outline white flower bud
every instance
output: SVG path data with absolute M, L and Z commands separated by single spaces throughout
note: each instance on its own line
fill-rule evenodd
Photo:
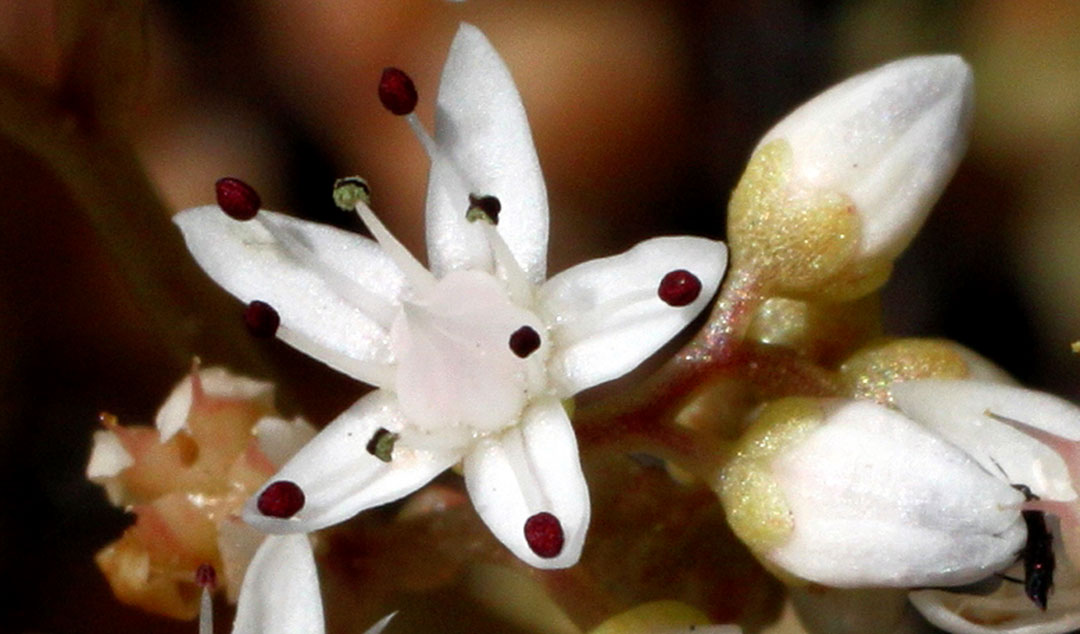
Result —
M 1024 497 L 1006 483 L 985 471 L 967 455 L 899 413 L 870 401 L 821 401 L 809 399 L 785 399 L 768 405 L 744 436 L 736 454 L 722 473 L 719 492 L 732 528 L 766 565 L 803 579 L 836 587 L 958 585 L 978 580 L 1010 565 L 1025 541 L 1026 529 L 1019 512 Z
M 799 107 L 764 136 L 733 199 L 728 221 L 734 259 L 782 259 L 779 285 L 787 290 L 810 291 L 827 284 L 847 286 L 846 295 L 859 295 L 885 281 L 891 261 L 906 247 L 950 178 L 966 146 L 973 107 L 973 78 L 969 66 L 957 55 L 905 58 L 846 80 Z M 748 250 L 767 250 L 764 254 L 739 253 L 740 242 Z

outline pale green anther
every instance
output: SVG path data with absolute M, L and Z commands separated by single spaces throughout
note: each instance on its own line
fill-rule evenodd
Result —
M 366 205 L 370 205 L 370 189 L 367 183 L 363 178 L 356 176 L 352 176 L 337 179 L 334 184 L 333 191 L 333 198 L 336 205 L 341 209 L 345 211 L 353 211 L 358 202 L 362 202 Z
M 501 203 L 497 197 L 488 195 L 480 196 L 473 194 L 469 194 L 469 205 L 466 215 L 466 220 L 470 222 L 481 220 L 488 222 L 494 225 L 498 225 L 498 216 L 501 209 Z
M 395 444 L 399 437 L 399 434 L 393 433 L 383 428 L 379 428 L 368 443 L 366 447 L 368 452 L 383 462 L 390 462 L 392 457 L 392 452 Z

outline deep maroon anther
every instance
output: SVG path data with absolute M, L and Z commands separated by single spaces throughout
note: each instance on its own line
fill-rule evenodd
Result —
M 674 307 L 682 307 L 690 304 L 698 298 L 702 288 L 702 284 L 698 277 L 686 270 L 681 269 L 668 272 L 660 282 L 657 293 L 661 300 Z
M 251 335 L 261 338 L 270 338 L 275 335 L 280 325 L 280 317 L 276 310 L 267 303 L 256 300 L 246 306 L 243 316 L 244 323 Z
M 541 344 L 541 339 L 536 330 L 527 325 L 521 327 L 512 333 L 509 339 L 509 346 L 512 352 L 520 358 L 526 358 L 538 349 Z
M 524 527 L 524 533 L 527 543 L 532 551 L 542 558 L 554 558 L 560 554 L 564 545 L 565 538 L 561 524 L 557 517 L 547 512 L 542 512 L 529 517 L 526 521 Z
M 305 501 L 304 493 L 298 485 L 290 481 L 281 480 L 273 483 L 266 487 L 257 500 L 257 507 L 260 513 L 267 516 L 279 518 L 290 518 L 303 508 Z
M 248 184 L 238 179 L 230 177 L 220 178 L 215 184 L 216 198 L 218 204 L 225 213 L 234 219 L 244 221 L 254 218 L 261 206 L 261 199 L 257 192 Z
M 212 590 L 216 587 L 216 571 L 212 565 L 205 563 L 198 566 L 195 575 L 195 581 L 198 586 Z
M 418 95 L 414 84 L 410 77 L 403 71 L 389 66 L 383 70 L 378 89 L 379 98 L 383 106 L 392 113 L 396 115 L 407 115 L 413 112 L 418 101 Z

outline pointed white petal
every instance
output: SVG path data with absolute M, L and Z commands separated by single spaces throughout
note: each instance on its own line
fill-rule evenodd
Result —
M 460 451 L 417 450 L 399 443 L 394 447 L 391 462 L 384 462 L 367 451 L 368 443 L 379 428 L 396 433 L 405 425 L 394 395 L 384 390 L 378 390 L 367 395 L 333 421 L 268 480 L 267 486 L 282 480 L 297 484 L 305 495 L 305 505 L 296 515 L 285 519 L 264 516 L 256 509 L 261 490 L 248 500 L 244 512 L 244 520 L 264 532 L 275 533 L 309 532 L 343 521 L 364 510 L 398 499 L 419 488 L 461 458 Z
M 548 230 L 548 212 L 545 186 L 522 102 L 507 67 L 485 36 L 474 25 L 462 24 L 452 44 L 442 76 L 437 99 L 435 136 L 438 152 L 433 162 L 429 178 L 426 220 L 430 266 L 439 278 L 452 269 L 470 268 L 486 270 L 491 266 L 490 251 L 481 227 L 465 221 L 469 194 L 497 196 L 502 206 L 498 229 L 523 269 L 535 284 L 542 282 L 546 273 L 546 254 Z
M 722 242 L 693 237 L 663 237 L 645 241 L 619 255 L 583 263 L 556 275 L 539 289 L 538 303 L 551 328 L 553 355 L 549 362 L 549 374 L 560 396 L 567 396 L 630 371 L 678 333 L 710 303 L 726 268 L 727 250 Z M 679 307 L 670 306 L 658 297 L 658 288 L 665 275 L 679 269 L 690 271 L 701 281 L 701 292 L 691 304 Z
M 134 459 L 127 451 L 115 433 L 109 430 L 96 430 L 93 435 L 93 445 L 86 471 L 86 478 L 93 480 L 110 478 L 117 475 L 122 471 L 134 464 Z
M 482 439 L 466 457 L 464 466 L 467 489 L 477 511 L 496 537 L 523 561 L 539 568 L 564 568 L 574 565 L 579 559 L 589 521 L 590 511 L 588 489 L 581 469 L 575 436 L 567 415 L 558 399 L 546 398 L 536 402 L 525 411 L 521 424 L 512 427 L 499 436 Z M 553 514 L 561 525 L 565 542 L 556 556 L 544 558 L 535 554 L 526 541 L 524 527 L 528 518 L 543 512 Z
M 388 625 L 392 619 L 396 616 L 397 612 L 393 612 L 384 617 L 370 627 L 364 634 L 380 634 Z
M 232 634 L 322 634 L 325 629 L 318 577 L 308 536 L 304 534 L 281 536 L 268 536 L 256 553 L 247 571 L 242 585 Z
M 312 425 L 302 418 L 298 417 L 290 421 L 277 417 L 267 416 L 258 421 L 253 430 L 260 451 L 277 467 L 281 466 L 304 446 L 313 439 L 317 431 Z
M 794 529 L 788 540 L 765 555 L 773 563 L 805 579 L 837 587 L 951 585 L 973 582 L 1008 566 L 1024 543 L 1026 528 L 1018 510 L 1024 497 L 999 479 L 987 473 L 961 451 L 895 411 L 868 401 L 849 401 L 828 415 L 826 424 L 810 433 L 805 439 L 773 460 L 773 472 L 790 510 Z
M 903 249 L 920 226 L 953 173 L 966 147 L 974 103 L 972 70 L 956 54 L 903 58 L 856 76 L 838 84 L 792 112 L 764 136 L 758 148 L 777 138 L 788 140 L 793 152 L 795 185 L 809 189 L 841 192 L 851 197 L 861 221 L 860 254 L 869 257 L 893 257 Z
M 184 210 L 173 217 L 199 265 L 221 286 L 244 302 L 260 300 L 276 309 L 282 321 L 277 336 L 289 344 L 332 367 L 362 381 L 378 385 L 386 384 L 386 365 L 391 362 L 387 329 L 406 286 L 402 273 L 372 240 L 330 227 L 262 210 L 255 220 L 240 222 L 227 217 L 216 205 Z
M 980 381 L 926 379 L 895 384 L 889 388 L 897 405 L 907 414 L 967 452 L 989 472 L 1012 483 L 1025 484 L 1038 496 L 1056 500 L 1071 500 L 1078 497 L 1063 458 L 1050 448 L 1021 431 L 987 416 L 987 412 L 1010 418 L 1070 440 L 1080 440 L 1080 409 L 1067 401 L 1049 394 L 1014 386 Z

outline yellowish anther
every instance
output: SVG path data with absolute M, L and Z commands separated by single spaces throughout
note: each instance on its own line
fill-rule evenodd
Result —
M 942 340 L 908 338 L 881 342 L 864 348 L 847 359 L 840 367 L 839 374 L 845 393 L 852 398 L 874 400 L 883 404 L 893 404 L 888 386 L 899 381 L 930 378 L 947 379 L 964 379 L 970 376 L 972 369 L 953 343 Z
M 772 474 L 772 462 L 780 452 L 798 443 L 823 424 L 825 413 L 819 401 L 809 398 L 786 398 L 767 404 L 736 445 L 734 456 L 721 473 L 719 481 L 713 487 L 718 493 L 730 525 L 735 533 L 752 551 L 760 553 L 781 545 L 787 540 L 794 528 L 792 516 L 782 491 Z
M 792 149 L 786 140 L 777 139 L 761 147 L 753 156 L 731 199 L 728 218 L 728 235 L 733 267 L 743 267 L 755 270 L 774 283 L 777 293 L 813 294 L 825 289 L 835 295 L 856 297 L 847 290 L 856 280 L 878 272 L 879 267 L 856 271 L 852 265 L 856 255 L 860 236 L 860 221 L 850 198 L 840 192 L 808 189 L 792 181 Z M 861 284 L 858 292 L 867 292 Z
M 1071 348 L 1072 352 L 1080 354 L 1080 340 L 1071 343 Z

